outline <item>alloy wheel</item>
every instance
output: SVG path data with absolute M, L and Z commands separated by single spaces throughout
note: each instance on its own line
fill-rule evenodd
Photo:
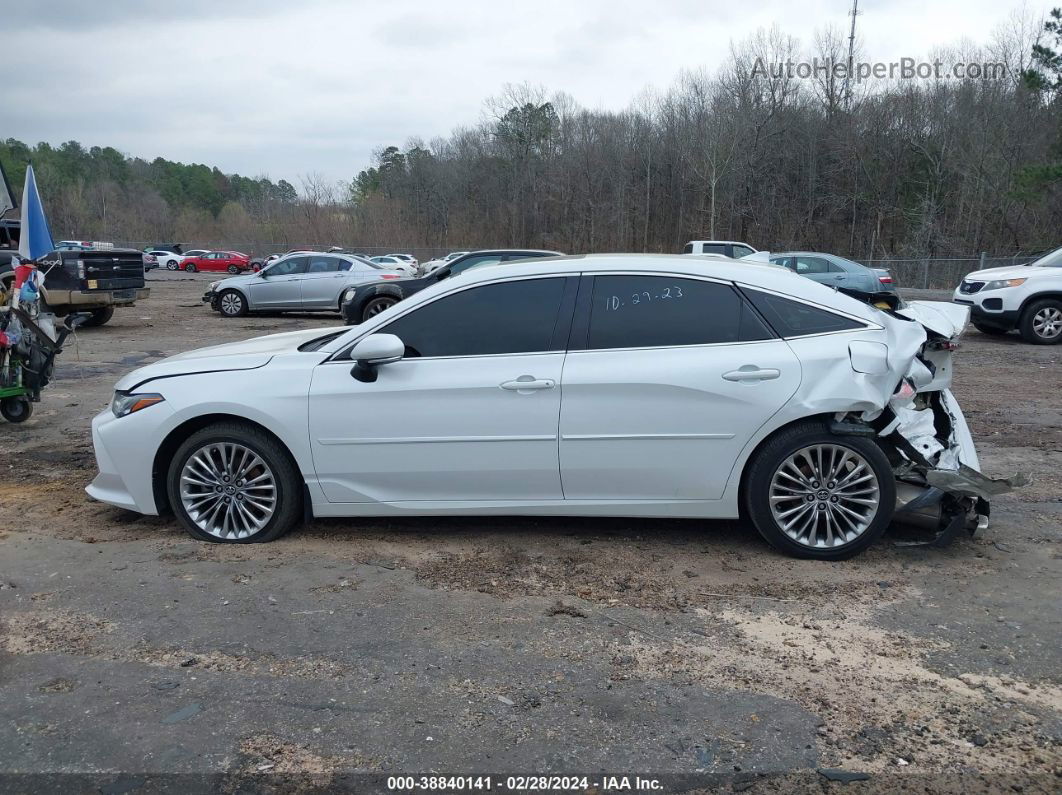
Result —
M 1062 310 L 1052 306 L 1045 306 L 1036 313 L 1032 320 L 1032 327 L 1035 334 L 1043 340 L 1052 340 L 1062 335 Z
M 230 291 L 224 294 L 220 300 L 220 306 L 222 313 L 230 317 L 239 315 L 243 308 L 243 299 L 239 294 Z
M 372 317 L 379 314 L 388 309 L 396 303 L 395 301 L 389 301 L 385 299 L 379 299 L 369 304 L 366 311 L 366 317 Z
M 793 541 L 810 548 L 834 548 L 850 543 L 866 532 L 874 520 L 880 507 L 880 491 L 878 478 L 868 461 L 857 452 L 849 448 L 832 444 L 815 444 L 800 449 L 788 456 L 776 469 L 770 484 L 769 501 L 773 517 L 779 528 Z
M 241 444 L 229 442 L 218 442 L 204 445 L 189 456 L 180 473 L 180 499 L 190 520 L 202 531 L 221 539 L 244 539 L 259 533 L 271 520 L 277 508 L 277 483 L 273 471 L 255 451 Z

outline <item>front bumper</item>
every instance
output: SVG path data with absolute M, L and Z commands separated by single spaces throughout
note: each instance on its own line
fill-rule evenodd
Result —
M 989 310 L 964 295 L 960 297 L 954 297 L 952 302 L 968 307 L 971 314 L 971 321 L 978 324 L 991 326 L 1006 330 L 1015 329 L 1018 325 L 1020 317 L 1020 312 L 1016 310 Z
M 92 438 L 99 473 L 85 490 L 93 499 L 128 510 L 150 515 L 157 515 L 158 511 L 154 496 L 153 481 L 154 458 L 158 445 L 158 430 L 174 412 L 164 402 L 122 418 L 116 418 L 109 408 L 103 410 L 92 420 Z
M 210 307 L 216 311 L 218 310 L 218 294 L 212 290 L 207 290 L 202 297 L 202 301 L 210 305 Z
M 356 325 L 361 323 L 360 311 L 356 307 L 354 301 L 347 301 L 342 304 L 340 310 L 344 323 L 348 325 Z
M 145 287 L 111 291 L 107 290 L 77 291 L 73 290 L 49 290 L 45 288 L 44 299 L 50 306 L 83 306 L 90 307 L 131 305 L 138 300 L 146 300 L 150 294 L 150 288 Z

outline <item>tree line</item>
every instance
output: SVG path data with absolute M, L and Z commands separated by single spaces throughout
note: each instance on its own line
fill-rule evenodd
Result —
M 817 70 L 805 79 L 788 69 L 762 69 L 763 64 L 847 62 L 847 42 L 839 30 L 822 30 L 808 51 L 775 29 L 731 46 L 725 64 L 715 72 L 687 71 L 662 93 L 645 92 L 622 111 L 582 109 L 569 95 L 514 85 L 486 103 L 483 121 L 429 142 L 418 139 L 380 149 L 372 165 L 343 186 L 309 175 L 299 185 L 222 174 L 217 168 L 127 157 L 113 149 L 1 143 L 0 157 L 18 187 L 25 162 L 34 161 L 54 227 L 75 237 L 124 240 L 181 239 L 203 244 L 256 246 L 322 244 L 448 248 L 530 246 L 569 251 L 678 251 L 688 239 L 734 239 L 772 250 L 807 248 L 865 258 L 1038 251 L 1062 244 L 1062 10 L 1055 9 L 1045 22 L 1019 12 L 983 45 L 968 44 L 931 54 L 943 64 L 1002 64 L 1003 79 L 846 79 L 836 70 Z

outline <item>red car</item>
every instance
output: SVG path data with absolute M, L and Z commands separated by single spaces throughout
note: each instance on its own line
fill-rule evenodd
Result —
M 225 251 L 214 251 L 198 256 L 185 258 L 181 263 L 181 267 L 188 272 L 205 271 L 226 271 L 232 274 L 236 274 L 250 269 L 250 256 L 239 252 Z

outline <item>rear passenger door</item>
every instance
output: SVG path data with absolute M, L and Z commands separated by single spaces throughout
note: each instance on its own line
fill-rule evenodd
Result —
M 713 500 L 721 498 L 733 464 L 749 438 L 793 395 L 800 381 L 800 363 L 784 341 L 777 339 L 731 284 L 687 277 L 625 273 L 584 277 L 563 374 L 560 422 L 560 462 L 565 499 L 662 500 Z
M 334 256 L 320 255 L 309 255 L 306 270 L 300 281 L 301 287 L 301 301 L 303 309 L 338 309 L 339 295 L 345 283 L 346 271 L 340 267 L 349 268 L 349 262 Z

